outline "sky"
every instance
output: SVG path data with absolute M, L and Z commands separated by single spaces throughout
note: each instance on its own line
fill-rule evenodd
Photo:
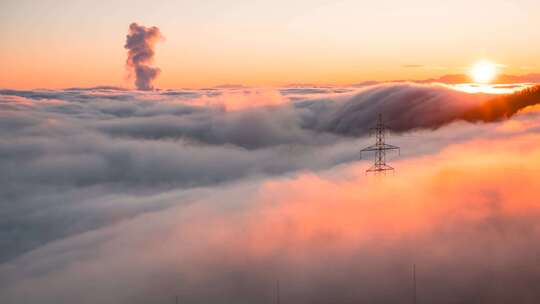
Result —
M 200 88 L 225 84 L 240 84 L 256 86 L 278 86 L 293 83 L 334 84 L 344 85 L 371 80 L 423 79 L 449 74 L 465 73 L 477 60 L 488 59 L 501 65 L 504 73 L 518 75 L 538 72 L 540 45 L 540 10 L 535 0 L 505 1 L 434 1 L 422 0 L 400 1 L 216 1 L 54 1 L 5 0 L 0 3 L 0 88 L 58 88 L 106 85 L 130 87 L 125 65 L 127 55 L 123 45 L 131 22 L 159 28 L 165 39 L 156 46 L 155 64 L 162 71 L 155 84 L 159 88 Z

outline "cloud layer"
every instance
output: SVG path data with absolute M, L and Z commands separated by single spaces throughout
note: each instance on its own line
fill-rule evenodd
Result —
M 410 302 L 410 265 L 417 264 L 420 299 L 427 303 L 494 303 L 503 302 L 536 303 L 540 296 L 534 287 L 539 273 L 533 268 L 538 250 L 532 241 L 539 237 L 539 208 L 530 189 L 538 188 L 535 169 L 540 158 L 538 110 L 529 106 L 536 103 L 535 91 L 497 98 L 490 95 L 467 94 L 442 86 L 403 83 L 356 88 L 285 88 L 277 90 L 238 88 L 144 92 L 107 87 L 50 91 L 0 91 L 0 211 L 0 297 L 7 303 L 33 302 L 56 303 L 139 303 L 172 301 L 177 293 L 185 303 L 271 301 L 275 280 L 281 280 L 282 301 L 301 303 Z M 380 181 L 364 177 L 365 162 L 357 163 L 359 149 L 371 143 L 366 133 L 379 112 L 395 133 L 390 142 L 403 148 L 396 176 Z M 494 122 L 489 124 L 472 124 L 468 122 Z
M 210 191 L 201 190 L 186 200 L 186 192 L 177 190 L 144 197 L 129 195 L 112 200 L 118 205 L 137 204 L 144 200 L 151 204 L 172 204 L 169 208 L 144 214 L 124 222 L 49 244 L 0 267 L 1 293 L 8 304 L 24 301 L 63 302 L 83 301 L 105 303 L 132 302 L 168 302 L 178 294 L 183 302 L 271 302 L 275 280 L 280 279 L 282 301 L 301 303 L 319 303 L 382 302 L 409 303 L 412 296 L 411 266 L 416 263 L 420 300 L 430 303 L 502 303 L 506 302 L 535 303 L 540 297 L 537 289 L 538 271 L 535 267 L 539 248 L 531 241 L 540 237 L 540 210 L 534 193 L 528 191 L 539 186 L 535 170 L 518 170 L 525 167 L 538 167 L 540 158 L 539 135 L 525 135 L 502 139 L 474 140 L 462 145 L 450 146 L 437 155 L 411 159 L 395 164 L 401 169 L 396 176 L 377 181 L 364 176 L 362 165 L 339 167 L 319 174 L 305 173 L 291 177 L 258 182 L 246 182 Z M 409 191 L 414 187 L 423 191 Z

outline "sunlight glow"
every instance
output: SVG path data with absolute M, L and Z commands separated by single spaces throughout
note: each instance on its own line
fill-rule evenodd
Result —
M 487 61 L 484 60 L 479 62 L 475 64 L 473 68 L 471 69 L 470 74 L 473 79 L 476 83 L 489 83 L 495 78 L 497 71 L 497 67 L 494 63 Z
M 526 83 L 504 84 L 487 84 L 467 83 L 462 84 L 444 84 L 443 86 L 459 91 L 474 94 L 482 93 L 485 94 L 511 94 L 525 89 L 531 87 L 535 85 L 534 83 Z

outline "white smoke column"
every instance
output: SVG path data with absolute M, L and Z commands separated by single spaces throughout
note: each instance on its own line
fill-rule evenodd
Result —
M 128 57 L 126 65 L 130 72 L 130 76 L 135 75 L 135 84 L 138 90 L 153 90 L 154 88 L 152 84 L 153 80 L 159 75 L 160 69 L 152 66 L 154 55 L 154 49 L 155 45 L 162 37 L 159 28 L 155 27 L 147 27 L 132 23 L 129 28 L 129 32 L 126 38 L 126 43 L 124 47 L 128 50 Z

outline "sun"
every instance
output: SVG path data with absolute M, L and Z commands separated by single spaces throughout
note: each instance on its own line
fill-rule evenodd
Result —
M 494 63 L 484 60 L 475 64 L 470 71 L 470 75 L 476 83 L 490 83 L 495 77 L 497 73 L 497 67 Z

